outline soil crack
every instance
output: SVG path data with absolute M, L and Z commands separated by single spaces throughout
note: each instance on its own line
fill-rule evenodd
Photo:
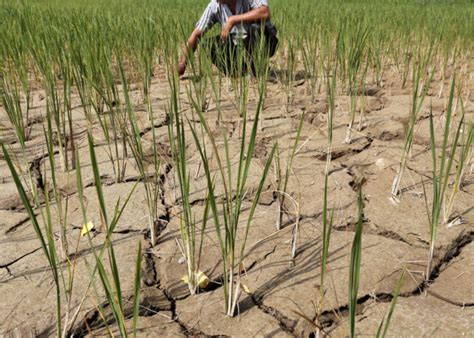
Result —
M 295 328 L 298 321 L 287 317 L 285 315 L 275 308 L 268 306 L 264 304 L 261 298 L 255 295 L 251 295 L 252 302 L 264 313 L 272 317 L 277 320 L 281 329 L 287 333 L 291 335 L 296 337 Z
M 42 249 L 39 247 L 29 252 L 24 254 L 17 258 L 7 263 L 0 265 L 0 268 L 7 268 L 12 265 L 16 263 L 22 259 Z

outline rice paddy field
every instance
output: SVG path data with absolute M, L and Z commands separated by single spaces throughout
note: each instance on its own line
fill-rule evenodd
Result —
M 150 336 L 323 337 L 329 336 L 466 337 L 474 333 L 474 130 L 474 7 L 471 1 L 388 1 L 270 0 L 271 19 L 278 29 L 279 48 L 269 63 L 257 62 L 256 75 L 226 77 L 213 66 L 205 50 L 199 47 L 181 78 L 176 69 L 183 46 L 208 1 L 204 0 L 33 0 L 0 2 L 0 337 Z M 207 36 L 220 34 L 217 26 Z

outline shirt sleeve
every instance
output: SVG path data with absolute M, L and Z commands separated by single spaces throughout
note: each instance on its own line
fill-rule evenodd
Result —
M 196 24 L 196 28 L 197 28 L 203 33 L 204 33 L 212 27 L 217 21 L 217 16 L 216 18 L 217 13 L 215 4 L 214 3 L 210 3 L 207 7 L 206 9 L 199 20 Z
M 255 9 L 264 6 L 268 6 L 268 0 L 249 0 L 249 2 L 251 9 Z

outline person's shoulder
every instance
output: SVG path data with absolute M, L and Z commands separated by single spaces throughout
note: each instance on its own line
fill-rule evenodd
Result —
M 219 4 L 217 0 L 211 0 L 209 4 L 208 3 L 208 8 L 214 11 L 217 11 L 218 7 L 219 9 Z

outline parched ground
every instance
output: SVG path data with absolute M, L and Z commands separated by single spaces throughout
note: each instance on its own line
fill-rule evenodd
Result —
M 251 292 L 241 296 L 236 318 L 224 315 L 221 262 L 216 234 L 211 220 L 206 230 L 201 268 L 212 280 L 207 289 L 192 297 L 180 279 L 186 272 L 178 245 L 180 205 L 168 141 L 166 111 L 169 104 L 169 92 L 167 80 L 160 72 L 153 81 L 152 107 L 155 113 L 155 127 L 162 164 L 157 245 L 151 247 L 144 187 L 138 184 L 115 231 L 113 239 L 120 270 L 127 323 L 131 329 L 133 281 L 137 248 L 140 240 L 144 249 L 142 265 L 140 336 L 308 336 L 316 328 L 309 322 L 317 317 L 316 305 L 319 301 L 322 236 L 322 209 L 327 140 L 326 129 L 327 103 L 323 88 L 312 101 L 304 74 L 291 85 L 292 99 L 288 105 L 287 91 L 281 83 L 269 83 L 255 155 L 248 180 L 249 196 L 244 203 L 241 221 L 243 227 L 267 156 L 274 142 L 278 141 L 285 160 L 294 140 L 299 119 L 305 114 L 300 144 L 289 183 L 282 230 L 276 232 L 277 204 L 274 197 L 275 175 L 270 174 L 251 226 L 244 264 L 243 282 Z M 403 147 L 404 133 L 411 102 L 410 83 L 405 90 L 395 80 L 378 87 L 374 85 L 359 100 L 364 106 L 364 119 L 351 144 L 344 144 L 350 97 L 339 95 L 336 99 L 336 113 L 329 190 L 330 205 L 335 211 L 328 266 L 327 292 L 318 318 L 325 332 L 337 337 L 348 335 L 348 282 L 350 255 L 357 214 L 357 190 L 362 186 L 364 198 L 364 224 L 361 277 L 358 299 L 357 334 L 373 336 L 389 307 L 393 292 L 402 271 L 407 274 L 392 322 L 391 333 L 397 336 L 470 336 L 474 330 L 474 172 L 467 170 L 462 191 L 457 194 L 453 214 L 461 217 L 463 223 L 450 227 L 440 225 L 429 285 L 424 283 L 429 237 L 423 185 L 430 196 L 432 174 L 428 115 L 430 104 L 434 112 L 437 135 L 441 135 L 449 84 L 437 78 L 420 114 L 411 158 L 402 182 L 403 195 L 398 205 L 390 200 L 390 188 Z M 50 271 L 32 226 L 18 196 L 3 155 L 0 160 L 0 335 L 55 335 L 55 291 Z M 63 196 L 68 198 L 67 238 L 75 268 L 71 314 L 83 303 L 71 331 L 78 335 L 106 335 L 107 331 L 96 309 L 97 304 L 103 303 L 111 331 L 116 332 L 99 281 L 95 290 L 88 287 L 94 262 L 93 249 L 100 247 L 106 237 L 99 227 L 94 231 L 92 244 L 80 236 L 82 218 L 73 171 L 64 173 L 57 167 L 58 177 Z M 27 144 L 27 164 L 22 161 L 4 110 L 0 107 L 1 138 L 19 158 L 19 169 L 37 168 L 35 180 L 51 177 L 43 135 L 45 107 L 44 92 L 33 92 L 32 135 Z M 224 80 L 222 106 L 222 119 L 218 124 L 216 104 L 210 94 L 205 114 L 222 148 L 221 129 L 228 131 L 232 170 L 236 171 L 241 131 L 234 93 Z M 126 159 L 127 167 L 124 183 L 115 183 L 102 132 L 94 123 L 93 132 L 107 206 L 111 213 L 118 199 L 124 200 L 136 184 L 138 173 L 132 157 Z M 88 216 L 96 225 L 100 224 L 99 210 L 93 179 L 85 130 L 87 125 L 78 98 L 75 94 L 74 125 L 82 166 Z M 206 183 L 196 148 L 187 129 L 187 154 L 191 180 L 190 198 L 197 220 L 203 215 Z M 137 86 L 132 91 L 143 139 L 150 150 L 151 132 Z M 466 89 L 466 120 L 474 119 L 474 83 Z M 191 79 L 181 81 L 182 110 L 191 118 L 186 89 Z M 251 117 L 256 108 L 257 86 L 251 83 L 248 106 Z M 296 258 L 291 257 L 292 236 L 299 223 Z M 53 212 L 54 221 L 59 242 L 59 217 Z M 241 244 L 243 232 L 236 241 Z

